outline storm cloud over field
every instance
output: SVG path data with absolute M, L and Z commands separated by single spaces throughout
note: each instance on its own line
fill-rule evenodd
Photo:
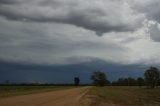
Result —
M 39 65 L 68 65 L 89 63 L 103 61 L 102 64 L 108 63 L 125 66 L 129 66 L 136 65 L 144 67 L 148 67 L 152 65 L 160 65 L 160 1 L 158 0 L 0 0 L 0 61 L 5 62 L 20 64 Z M 3 71 L 3 67 L 1 70 Z

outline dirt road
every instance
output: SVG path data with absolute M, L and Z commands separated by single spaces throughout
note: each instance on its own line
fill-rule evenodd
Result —
M 76 88 L 64 90 L 49 92 L 36 94 L 32 94 L 20 96 L 13 97 L 2 99 L 0 101 L 0 106 L 82 106 L 80 102 L 85 94 L 89 89 L 89 87 L 79 87 L 81 88 Z

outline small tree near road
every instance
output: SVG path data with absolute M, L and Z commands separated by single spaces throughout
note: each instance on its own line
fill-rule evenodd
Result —
M 105 74 L 106 73 L 104 73 L 100 71 L 95 71 L 91 77 L 92 81 L 93 79 L 93 84 L 97 86 L 105 86 L 107 83 L 107 78 Z
M 150 67 L 150 69 L 146 70 L 146 71 L 144 75 L 147 85 L 151 88 L 155 88 L 155 86 L 157 86 L 158 81 L 160 78 L 160 72 L 158 68 L 154 67 Z
M 79 77 L 75 77 L 74 80 L 74 85 L 77 86 L 79 85 L 80 81 Z

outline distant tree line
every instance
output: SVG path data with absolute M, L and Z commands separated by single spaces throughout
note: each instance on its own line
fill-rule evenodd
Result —
M 146 85 L 145 82 L 144 78 L 140 77 L 136 79 L 131 77 L 127 77 L 129 78 L 120 78 L 116 81 L 114 81 L 110 84 L 113 86 L 141 86 L 139 87 L 144 86 Z
M 134 78 L 130 77 L 124 78 L 120 78 L 116 81 L 110 82 L 107 78 L 107 77 L 106 73 L 105 73 L 101 71 L 97 71 L 93 72 L 93 75 L 92 73 L 91 78 L 93 81 L 92 85 L 99 86 L 139 86 L 139 87 L 143 86 L 147 86 L 149 88 L 155 88 L 156 86 L 160 86 L 160 70 L 158 68 L 154 67 L 150 67 L 150 68 L 146 70 L 143 77 Z M 12 85 L 17 86 L 87 86 L 91 84 L 80 84 L 80 79 L 79 77 L 75 77 L 74 80 L 74 85 L 73 83 L 67 84 L 69 83 L 60 84 L 46 83 L 42 84 L 38 83 L 30 83 L 14 84 L 9 82 L 9 79 L 8 81 L 7 79 L 5 84 L 0 84 L 0 86 L 14 86 Z
M 144 76 L 144 77 L 133 78 L 131 77 L 124 78 L 120 78 L 116 81 L 110 82 L 111 81 L 107 80 L 107 78 L 106 74 L 100 71 L 96 71 L 92 74 L 91 78 L 93 81 L 93 85 L 100 86 L 107 86 L 105 85 L 112 86 L 139 86 L 139 87 L 143 86 L 147 86 L 149 88 L 155 88 L 156 86 L 160 86 L 160 70 L 158 68 L 154 67 L 151 67 L 145 71 Z

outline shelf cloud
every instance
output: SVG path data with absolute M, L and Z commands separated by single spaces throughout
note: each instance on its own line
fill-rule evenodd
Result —
M 18 62 L 22 62 L 32 64 L 73 64 L 82 63 L 88 61 L 92 61 L 97 59 L 118 64 L 160 64 L 160 49 L 159 51 L 160 43 L 159 44 L 160 38 L 159 34 L 160 30 L 159 9 L 160 1 L 156 0 L 142 0 L 144 1 L 136 0 L 0 0 L 0 60 L 5 61 Z
M 45 22 L 49 23 L 52 22 L 69 24 L 73 25 L 87 29 L 94 31 L 98 34 L 96 35 L 102 35 L 103 33 L 115 31 L 115 32 L 134 31 L 138 28 L 142 26 L 141 21 L 143 21 L 144 17 L 144 15 L 133 10 L 131 9 L 130 5 L 126 2 L 122 0 L 69 0 L 44 0 L 46 1 L 40 0 L 2 0 L 0 3 L 0 15 L 6 17 L 7 19 L 21 21 L 41 22 Z

